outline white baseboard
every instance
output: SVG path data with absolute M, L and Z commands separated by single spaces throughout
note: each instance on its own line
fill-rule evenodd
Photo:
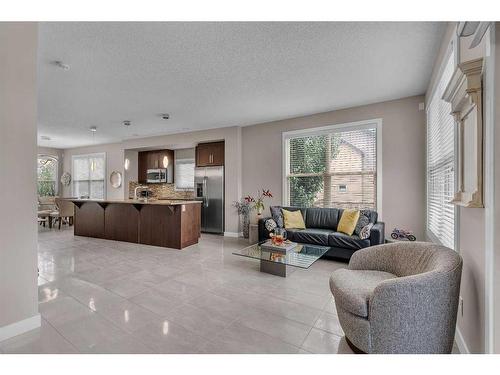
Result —
M 36 315 L 31 317 L 8 325 L 6 326 L 0 327 L 0 341 L 3 341 L 12 337 L 25 333 L 29 331 L 41 327 L 41 318 L 40 313 Z
M 459 350 L 461 354 L 470 354 L 470 352 L 462 335 L 458 327 L 456 327 L 455 340 L 456 343 Z
M 237 238 L 243 235 L 241 234 L 243 233 L 231 232 L 224 232 L 224 236 L 229 237 L 233 237 Z

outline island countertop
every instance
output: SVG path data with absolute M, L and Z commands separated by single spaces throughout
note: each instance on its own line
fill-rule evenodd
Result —
M 110 199 L 84 199 L 68 198 L 74 205 L 75 209 L 74 216 L 74 235 L 99 238 L 180 249 L 197 243 L 200 236 L 201 222 L 201 201 L 162 200 Z
M 130 199 L 89 199 L 67 198 L 71 201 L 77 203 L 93 202 L 98 203 L 121 203 L 125 204 L 156 205 L 170 206 L 175 205 L 198 204 L 202 204 L 202 201 L 190 200 L 162 200 L 151 198 L 146 200 Z

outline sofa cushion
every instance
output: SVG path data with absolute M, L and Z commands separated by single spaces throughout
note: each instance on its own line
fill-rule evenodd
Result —
M 276 223 L 279 228 L 283 228 L 284 226 L 283 213 L 282 215 L 281 207 L 277 206 L 270 206 L 270 211 L 272 218 Z
M 294 211 L 301 211 L 304 221 L 306 220 L 306 216 L 307 208 L 301 207 L 288 206 L 283 206 L 279 208 L 281 209 L 285 209 L 285 210 L 293 212 Z
M 358 250 L 370 246 L 370 239 L 361 239 L 356 235 L 352 235 L 350 236 L 340 232 L 335 232 L 330 234 L 328 240 L 328 245 L 334 247 L 349 248 L 347 249 Z
M 354 233 L 355 234 L 359 236 L 363 228 L 364 228 L 369 224 L 371 224 L 369 211 L 365 210 L 360 210 L 360 213 L 358 221 L 355 228 Z
M 284 225 L 285 229 L 295 228 L 296 229 L 304 229 L 306 228 L 304 220 L 301 211 L 289 211 L 285 209 L 282 209 L 283 216 L 284 220 Z
M 295 235 L 296 233 L 302 231 L 299 229 L 286 229 L 287 239 L 291 240 L 289 241 L 297 242 L 295 238 Z
M 295 242 L 309 244 L 328 246 L 328 241 L 329 235 L 336 232 L 331 230 L 319 228 L 306 228 L 306 229 L 295 231 L 293 232 L 291 240 Z
M 396 275 L 387 272 L 368 270 L 361 270 L 339 269 L 334 272 L 330 278 L 330 288 L 335 300 L 336 304 L 349 312 L 358 316 L 368 318 L 369 312 L 369 307 L 370 299 L 373 294 L 374 289 L 382 282 L 386 280 L 396 278 Z
M 367 216 L 369 218 L 370 222 L 375 224 L 377 222 L 378 218 L 378 214 L 376 211 L 369 209 L 362 209 L 363 214 Z M 339 219 L 340 219 L 344 211 L 344 209 L 339 209 L 339 213 L 338 215 Z
M 307 213 L 306 228 L 320 228 L 324 229 L 337 230 L 338 218 L 339 209 L 335 208 L 307 208 Z
M 343 211 L 338 224 L 337 231 L 342 232 L 348 235 L 352 235 L 353 234 L 360 215 L 360 211 L 352 209 L 347 209 Z

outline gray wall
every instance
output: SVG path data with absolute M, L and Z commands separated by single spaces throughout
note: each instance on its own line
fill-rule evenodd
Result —
M 424 101 L 422 95 L 398 100 L 329 112 L 303 117 L 244 127 L 231 127 L 188 133 L 128 140 L 120 143 L 64 150 L 64 171 L 71 171 L 71 155 L 93 152 L 107 152 L 108 177 L 111 170 L 123 170 L 123 162 L 125 155 L 131 159 L 131 169 L 125 173 L 125 187 L 119 191 L 113 191 L 108 184 L 108 199 L 111 193 L 118 198 L 128 197 L 127 188 L 129 182 L 137 179 L 137 158 L 133 150 L 147 148 L 191 147 L 198 142 L 225 139 L 225 202 L 226 232 L 236 233 L 240 231 L 238 217 L 232 203 L 247 194 L 254 194 L 261 188 L 270 188 L 274 195 L 274 199 L 266 203 L 281 204 L 282 182 L 282 132 L 293 130 L 379 118 L 383 121 L 382 129 L 383 153 L 382 160 L 383 180 L 382 184 L 383 218 L 387 225 L 388 232 L 396 226 L 413 230 L 419 239 L 424 237 L 425 200 L 425 113 L 419 109 L 419 103 Z M 70 195 L 70 188 L 65 188 L 64 195 Z
M 126 140 L 120 143 L 108 144 L 69 149 L 64 150 L 64 157 L 63 170 L 71 172 L 71 155 L 101 152 L 105 152 L 107 160 L 107 169 L 106 173 L 108 182 L 110 173 L 114 170 L 121 171 L 125 177 L 121 188 L 114 190 L 107 182 L 107 199 L 119 199 L 128 198 L 128 181 L 137 181 L 137 154 L 134 150 L 147 148 L 151 149 L 193 147 L 200 142 L 220 140 L 225 140 L 225 231 L 236 235 L 239 231 L 239 218 L 232 204 L 236 200 L 241 196 L 241 129 L 237 127 L 230 127 L 187 133 Z M 124 172 L 124 157 L 129 157 L 131 164 L 129 171 Z M 71 196 L 71 187 L 63 188 L 63 196 Z
M 72 173 L 72 156 L 75 155 L 98 153 L 104 152 L 106 155 L 106 169 L 105 173 L 106 199 L 124 199 L 124 183 L 118 188 L 113 188 L 109 182 L 109 176 L 114 171 L 119 171 L 124 177 L 124 150 L 120 143 L 115 144 L 100 145 L 68 149 L 64 150 L 63 159 L 63 173 L 66 172 Z M 67 197 L 72 196 L 72 187 L 71 184 L 62 188 L 62 196 Z
M 37 110 L 36 75 L 37 27 L 36 23 L 0 23 L 0 176 L 1 206 L 4 214 L 0 216 L 0 336 L 7 331 L 6 326 L 38 316 L 37 273 L 37 237 L 36 204 Z
M 261 188 L 269 188 L 275 196 L 270 203 L 275 204 L 282 204 L 282 132 L 379 118 L 383 120 L 382 130 L 383 153 L 382 160 L 382 207 L 383 219 L 386 223 L 386 235 L 395 227 L 401 227 L 413 230 L 418 238 L 422 238 L 424 234 L 425 200 L 425 120 L 424 111 L 419 111 L 419 104 L 425 100 L 421 95 L 392 101 L 368 105 L 246 127 L 242 128 L 243 153 L 242 158 L 242 194 L 254 194 Z

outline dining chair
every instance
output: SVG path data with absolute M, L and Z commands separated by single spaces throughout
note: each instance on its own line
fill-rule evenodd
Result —
M 59 198 L 55 198 L 55 203 L 57 207 L 57 211 L 51 212 L 51 217 L 58 219 L 58 228 L 61 229 L 61 225 L 63 220 L 67 221 L 69 225 L 73 225 L 74 211 L 74 204 L 70 201 L 65 199 Z

